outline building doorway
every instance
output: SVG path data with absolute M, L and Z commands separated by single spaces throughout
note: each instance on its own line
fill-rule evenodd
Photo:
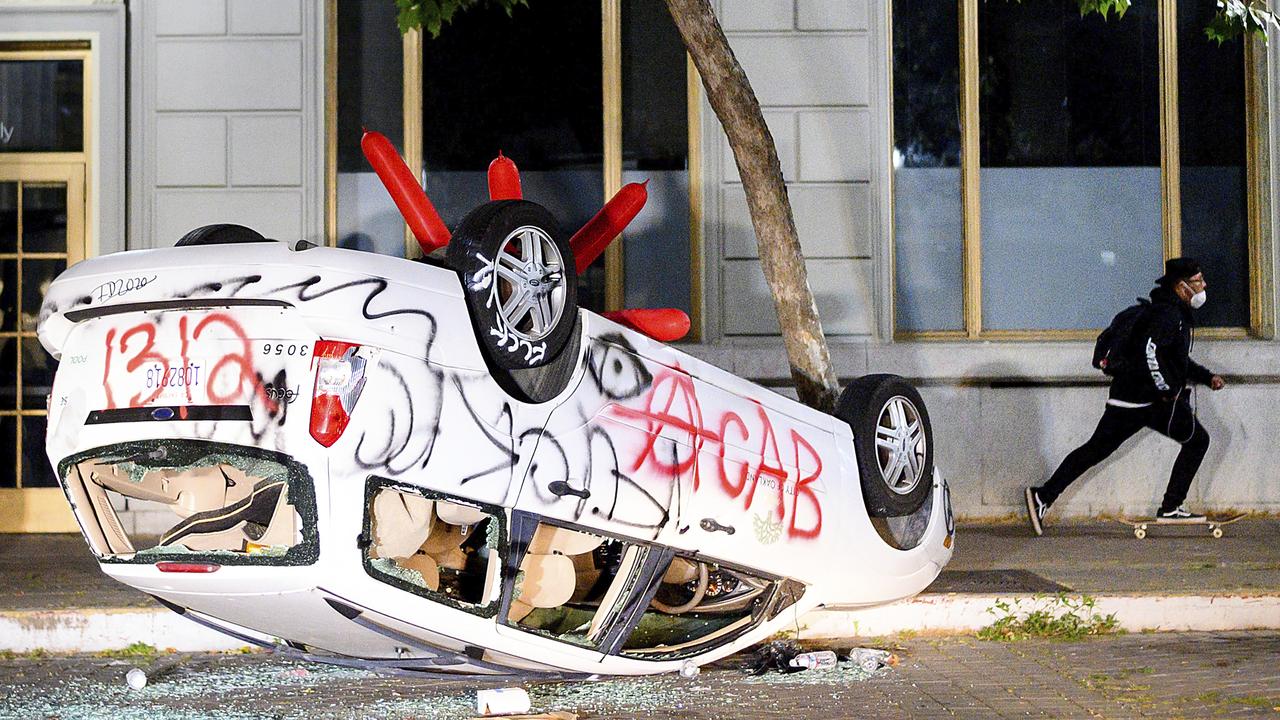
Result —
M 86 220 L 90 99 L 88 86 L 90 51 L 87 44 L 60 45 L 7 43 L 0 45 L 0 532 L 66 532 L 78 530 L 45 452 L 46 415 L 56 361 L 43 350 L 36 335 L 41 304 L 51 281 L 68 266 L 84 258 L 87 250 Z

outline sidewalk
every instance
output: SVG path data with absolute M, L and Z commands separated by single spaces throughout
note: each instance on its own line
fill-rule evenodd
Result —
M 901 632 L 968 633 L 994 621 L 990 610 L 998 600 L 1028 600 L 1056 591 L 1094 596 L 1100 613 L 1115 613 L 1122 627 L 1132 631 L 1280 629 L 1280 520 L 1246 519 L 1224 528 L 1226 537 L 1214 540 L 1203 526 L 1160 528 L 1138 541 L 1130 528 L 1113 521 L 1051 526 L 1044 537 L 1034 538 L 1023 525 L 972 525 L 959 527 L 955 557 L 939 579 L 918 598 L 870 610 L 823 609 L 804 616 L 796 629 L 803 640 L 885 635 Z M 234 649 L 239 643 L 205 629 L 159 606 L 150 598 L 104 576 L 79 535 L 0 535 L 0 651 L 93 651 L 123 647 L 135 642 L 190 651 Z

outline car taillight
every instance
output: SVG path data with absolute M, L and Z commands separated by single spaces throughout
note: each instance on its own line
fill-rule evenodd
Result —
M 356 354 L 360 346 L 344 342 L 323 340 L 316 343 L 313 355 L 316 366 L 316 373 L 310 421 L 310 435 L 324 447 L 331 447 L 340 437 L 349 423 L 350 414 L 364 387 L 366 359 Z

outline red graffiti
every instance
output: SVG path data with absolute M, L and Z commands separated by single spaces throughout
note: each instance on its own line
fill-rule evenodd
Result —
M 106 354 L 104 362 L 103 385 L 109 410 L 117 407 L 112 382 L 112 365 L 115 352 L 127 357 L 124 371 L 135 387 L 140 381 L 141 374 L 133 375 L 147 363 L 154 363 L 152 369 L 147 369 L 146 386 L 155 388 L 146 398 L 141 391 L 129 400 L 129 407 L 145 406 L 155 401 L 167 387 L 178 387 L 165 381 L 175 366 L 186 381 L 181 383 L 188 404 L 192 402 L 192 389 L 195 384 L 204 384 L 210 402 L 222 404 L 231 403 L 244 396 L 247 383 L 248 394 L 261 400 L 270 414 L 278 411 L 278 402 L 270 397 L 260 379 L 253 370 L 250 341 L 239 323 L 226 313 L 212 313 L 203 318 L 189 334 L 187 317 L 181 317 L 177 325 L 179 338 L 179 364 L 173 364 L 167 356 L 155 350 L 158 328 L 154 322 L 145 321 L 127 329 L 117 337 L 116 329 L 109 330 L 105 337 Z M 192 364 L 191 345 L 198 342 L 213 326 L 220 326 L 231 333 L 231 341 L 240 345 L 237 351 L 221 353 L 201 378 L 201 366 Z M 138 342 L 130 342 L 136 336 L 142 336 Z
M 771 418 L 763 405 L 753 400 L 756 416 L 745 419 L 734 411 L 723 411 L 716 424 L 718 430 L 711 430 L 704 420 L 693 379 L 682 371 L 666 371 L 656 374 L 652 388 L 645 396 L 643 409 L 614 405 L 610 410 L 615 416 L 643 422 L 647 438 L 632 463 L 632 472 L 647 466 L 658 473 L 672 476 L 692 471 L 692 487 L 696 493 L 701 489 L 701 459 L 705 456 L 702 449 L 709 443 L 719 445 L 714 466 L 720 482 L 711 485 L 735 501 L 741 498 L 744 511 L 752 507 L 757 489 L 763 479 L 765 486 L 777 489 L 777 502 L 772 512 L 780 523 L 787 518 L 787 499 L 791 498 L 790 519 L 786 529 L 788 537 L 806 539 L 818 537 L 822 527 L 822 507 L 812 483 L 822 475 L 823 462 L 813 445 L 796 430 L 790 430 L 789 437 L 794 452 L 790 469 L 785 465 Z M 669 428 L 691 450 L 686 458 L 663 459 L 656 450 L 657 439 Z M 749 446 L 753 448 L 751 461 L 744 462 L 729 460 L 726 456 L 730 445 Z M 801 526 L 799 519 L 802 503 L 814 516 L 811 527 Z M 802 476 L 804 464 L 812 464 L 813 471 Z
M 647 396 L 646 409 L 638 410 L 622 406 L 614 406 L 613 410 L 620 416 L 645 421 L 647 425 L 647 440 L 645 446 L 637 456 L 631 469 L 635 471 L 648 463 L 660 472 L 674 475 L 693 469 L 694 473 L 693 486 L 695 491 L 699 486 L 697 455 L 705 440 L 716 442 L 720 441 L 720 436 L 706 429 L 702 422 L 701 410 L 691 377 L 682 373 L 664 373 L 655 378 L 653 386 Z M 662 429 L 671 427 L 688 436 L 687 446 L 693 449 L 687 459 L 668 462 L 656 455 L 655 446 Z M 660 397 L 665 392 L 665 401 Z

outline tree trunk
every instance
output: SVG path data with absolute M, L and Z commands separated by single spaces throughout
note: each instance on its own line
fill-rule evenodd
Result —
M 668 9 L 701 76 L 710 103 L 727 134 L 745 190 L 752 223 L 757 239 L 763 272 L 771 290 L 797 393 L 803 403 L 825 412 L 832 412 L 839 388 L 811 289 L 775 145 L 747 76 L 734 55 L 708 0 L 666 0 Z

